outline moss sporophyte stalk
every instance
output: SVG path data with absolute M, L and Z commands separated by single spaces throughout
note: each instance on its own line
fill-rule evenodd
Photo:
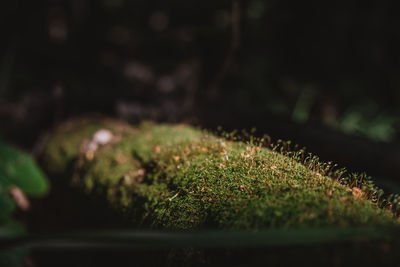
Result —
M 382 198 L 382 193 L 363 175 L 346 175 L 330 163 L 320 163 L 317 157 L 307 154 L 302 150 L 290 152 L 288 143 L 280 142 L 272 148 L 264 147 L 263 140 L 237 141 L 230 133 L 223 137 L 186 125 L 178 125 L 143 123 L 136 127 L 112 119 L 78 120 L 67 123 L 51 134 L 44 151 L 42 161 L 49 174 L 72 174 L 71 182 L 88 193 L 102 195 L 116 208 L 132 221 L 132 226 L 171 230 L 188 230 L 211 229 L 240 230 L 276 228 L 369 226 L 390 226 L 398 224 L 395 208 L 399 197 Z

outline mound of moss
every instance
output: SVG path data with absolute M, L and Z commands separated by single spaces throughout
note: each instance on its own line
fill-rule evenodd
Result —
M 378 206 L 377 194 L 364 182 L 359 179 L 354 179 L 352 184 L 346 185 L 328 176 L 332 174 L 330 166 L 318 163 L 314 158 L 299 160 L 303 155 L 299 153 L 281 153 L 256 142 L 233 141 L 186 125 L 176 125 L 143 123 L 136 128 L 114 120 L 100 119 L 102 120 L 78 120 L 67 123 L 50 135 L 43 154 L 43 165 L 50 173 L 63 174 L 71 178 L 72 183 L 87 192 L 103 195 L 115 207 L 120 210 L 131 220 L 134 226 L 150 228 L 175 230 L 218 229 L 240 230 L 251 229 L 313 227 L 384 226 L 397 225 L 397 219 L 392 212 Z

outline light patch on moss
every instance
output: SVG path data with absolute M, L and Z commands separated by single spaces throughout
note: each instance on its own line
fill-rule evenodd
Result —
M 125 124 L 118 121 L 107 119 L 100 119 L 83 118 L 72 120 L 58 127 L 49 137 L 43 152 L 42 160 L 42 164 L 46 166 L 47 171 L 53 174 L 64 174 L 69 168 L 73 167 L 73 161 L 77 159 L 82 142 L 85 140 L 91 139 L 96 131 L 103 128 L 108 128 L 119 134 L 124 134 L 134 130 Z

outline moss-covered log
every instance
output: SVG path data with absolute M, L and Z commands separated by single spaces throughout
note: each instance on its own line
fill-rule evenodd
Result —
M 43 152 L 43 164 L 50 173 L 70 176 L 72 182 L 87 192 L 104 195 L 111 204 L 122 211 L 132 222 L 133 226 L 162 229 L 255 229 L 310 226 L 324 227 L 396 225 L 398 221 L 392 213 L 379 207 L 370 198 L 365 190 L 340 184 L 337 180 L 327 177 L 326 169 L 311 168 L 300 163 L 292 157 L 270 150 L 260 145 L 249 142 L 234 142 L 186 125 L 173 125 L 144 123 L 135 128 L 118 121 L 103 119 L 101 120 L 78 120 L 67 123 L 51 134 Z M 319 167 L 318 163 L 314 163 L 314 167 Z

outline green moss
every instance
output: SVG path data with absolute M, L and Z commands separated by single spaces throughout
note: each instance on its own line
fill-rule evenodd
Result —
M 123 123 L 117 121 L 106 119 L 96 119 L 84 118 L 70 121 L 62 125 L 49 136 L 43 153 L 42 162 L 46 167 L 47 171 L 53 174 L 60 174 L 64 173 L 73 165 L 73 161 L 76 160 L 79 153 L 80 147 L 83 141 L 91 139 L 93 135 L 98 129 L 105 128 L 109 129 L 119 134 L 126 134 L 126 131 L 133 130 L 123 124 Z
M 102 194 L 116 207 L 123 210 L 136 226 L 165 229 L 201 229 L 205 228 L 228 229 L 251 229 L 303 227 L 395 225 L 397 221 L 392 214 L 371 201 L 367 189 L 357 190 L 344 186 L 337 181 L 326 176 L 328 168 L 318 169 L 321 165 L 313 159 L 306 161 L 309 166 L 305 166 L 296 160 L 299 154 L 288 156 L 253 143 L 233 142 L 185 125 L 158 125 L 147 123 L 135 128 L 110 121 L 79 124 L 57 131 L 48 142 L 44 155 L 49 170 L 64 173 L 68 165 L 74 162 L 74 181 L 87 191 Z M 78 150 L 83 139 L 91 138 L 95 130 L 107 128 L 120 137 L 118 141 L 100 147 L 93 157 L 87 157 Z

